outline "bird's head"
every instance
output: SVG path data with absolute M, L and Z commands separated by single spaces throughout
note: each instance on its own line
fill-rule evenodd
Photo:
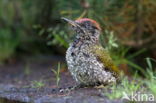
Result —
M 101 29 L 99 24 L 94 20 L 88 18 L 84 18 L 78 19 L 74 21 L 66 18 L 61 18 L 63 19 L 69 23 L 69 25 L 70 23 L 73 29 L 77 34 L 77 36 L 81 37 L 85 37 L 83 38 L 88 37 L 91 39 L 95 39 L 98 40 L 100 33 Z

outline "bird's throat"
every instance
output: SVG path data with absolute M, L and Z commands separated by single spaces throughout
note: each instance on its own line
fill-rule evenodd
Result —
M 98 44 L 99 43 L 98 38 L 86 35 L 80 35 L 82 36 L 78 35 L 77 35 L 73 42 L 73 46 L 75 47 L 79 47 L 83 44 L 92 45 Z

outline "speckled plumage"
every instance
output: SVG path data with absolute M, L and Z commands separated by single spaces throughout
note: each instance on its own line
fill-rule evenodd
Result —
M 68 68 L 71 73 L 71 74 L 78 84 L 82 85 L 91 86 L 95 86 L 101 84 L 107 85 L 105 84 L 107 84 L 116 82 L 116 78 L 113 73 L 114 72 L 109 71 L 108 68 L 109 66 L 104 64 L 99 58 L 98 55 L 96 55 L 95 51 L 105 51 L 99 43 L 99 38 L 100 32 L 99 28 L 100 27 L 96 28 L 96 24 L 88 19 L 83 21 L 82 18 L 80 23 L 80 21 L 76 21 L 76 22 L 80 27 L 73 26 L 74 31 L 77 33 L 73 43 L 71 43 L 66 53 L 66 59 L 68 66 Z M 106 59 L 107 60 L 111 59 L 110 58 Z M 106 57 L 108 57 L 107 55 Z M 80 28 L 81 27 L 83 28 Z

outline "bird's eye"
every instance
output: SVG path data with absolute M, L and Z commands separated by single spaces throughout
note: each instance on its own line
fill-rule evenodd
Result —
M 81 27 L 85 27 L 86 29 L 86 25 L 85 24 L 81 24 Z

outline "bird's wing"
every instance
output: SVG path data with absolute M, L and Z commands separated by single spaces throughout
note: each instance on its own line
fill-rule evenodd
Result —
M 106 68 L 111 72 L 115 74 L 115 76 L 118 76 L 120 72 L 118 68 L 114 65 L 113 61 L 109 54 L 109 52 L 102 47 L 103 46 L 98 45 L 96 46 L 95 46 L 91 49 L 93 53 L 94 53 L 97 58 L 97 60 L 98 60 L 104 64 L 105 68 Z

